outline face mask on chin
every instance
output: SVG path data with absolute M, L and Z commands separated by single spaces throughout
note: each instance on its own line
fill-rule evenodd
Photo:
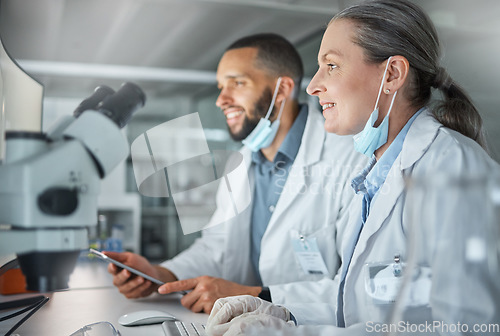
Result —
M 254 152 L 256 152 L 263 148 L 269 147 L 273 141 L 279 128 L 281 115 L 285 104 L 286 98 L 282 101 L 277 119 L 273 122 L 270 121 L 269 118 L 274 107 L 277 95 L 281 81 L 282 77 L 279 77 L 273 94 L 272 100 L 265 118 L 261 118 L 259 122 L 254 129 L 242 142 L 244 145 Z
M 268 87 L 263 91 L 263 92 L 259 99 L 255 102 L 253 106 L 252 113 L 249 114 L 244 110 L 243 114 L 245 115 L 240 130 L 236 131 L 232 131 L 228 125 L 228 131 L 231 137 L 234 141 L 240 142 L 246 138 L 255 128 L 260 121 L 261 117 L 265 116 L 270 105 L 272 100 L 273 94 L 273 89 Z
M 355 150 L 371 158 L 375 151 L 387 142 L 389 121 L 389 117 L 397 92 L 394 93 L 388 112 L 381 123 L 378 127 L 373 127 L 378 118 L 379 112 L 379 107 L 378 105 L 386 75 L 389 63 L 392 57 L 391 55 L 387 61 L 386 67 L 384 73 L 378 94 L 374 109 L 369 118 L 363 130 L 359 133 L 353 136 Z

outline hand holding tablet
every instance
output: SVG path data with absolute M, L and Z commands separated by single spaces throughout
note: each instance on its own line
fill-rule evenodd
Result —
M 136 275 L 140 276 L 160 286 L 164 284 L 165 283 L 148 275 L 138 270 L 124 264 L 116 260 L 109 257 L 103 253 L 94 249 L 90 248 L 90 252 L 94 254 L 100 258 L 104 260 L 112 263 L 121 268 L 126 269 L 132 273 Z

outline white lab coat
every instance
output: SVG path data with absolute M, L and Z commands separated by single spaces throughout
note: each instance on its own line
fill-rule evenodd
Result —
M 366 324 L 370 321 L 382 321 L 387 316 L 390 305 L 375 305 L 365 291 L 366 263 L 386 262 L 394 259 L 395 254 L 401 253 L 402 261 L 406 260 L 406 243 L 410 204 L 405 203 L 405 176 L 430 176 L 442 173 L 452 176 L 462 176 L 468 174 L 498 174 L 500 170 L 499 165 L 494 161 L 472 140 L 439 124 L 428 110 L 424 110 L 413 122 L 405 139 L 402 150 L 391 168 L 383 185 L 379 191 L 380 195 L 374 199 L 369 216 L 357 242 L 345 280 L 343 313 L 347 329 L 332 327 L 305 326 L 295 330 L 293 335 L 340 335 L 352 329 L 351 335 L 368 334 Z M 424 226 L 423 230 L 429 239 L 421 249 L 420 263 L 429 265 L 432 272 L 432 287 L 429 304 L 432 308 L 432 319 L 439 319 L 442 313 L 450 309 L 450 297 L 443 298 L 451 281 L 462 281 L 463 291 L 467 304 L 459 307 L 464 311 L 460 323 L 476 323 L 474 312 L 482 311 L 490 323 L 500 323 L 500 294 L 497 280 L 484 273 L 471 280 L 453 273 L 449 269 L 460 270 L 460 265 L 444 265 L 438 242 L 432 239 L 438 236 L 439 228 Z M 300 324 L 326 324 L 335 325 L 337 320 L 337 295 L 328 299 L 317 297 L 318 302 L 313 304 L 293 304 L 287 306 Z M 339 289 L 339 277 L 351 256 L 349 244 L 359 231 L 362 195 L 355 195 L 349 211 L 351 215 L 341 245 L 343 263 L 335 279 L 328 284 Z M 470 223 L 464 223 L 457 217 L 457 230 L 461 230 L 459 225 L 474 225 Z M 436 216 L 439 216 L 439 206 L 436 206 Z M 292 335 L 289 329 L 285 334 Z M 468 274 L 462 270 L 461 275 Z
M 311 291 L 320 296 L 334 295 L 332 287 L 316 285 L 316 281 L 325 278 L 332 279 L 340 265 L 336 242 L 343 228 L 338 219 L 344 214 L 354 194 L 350 186 L 350 177 L 366 163 L 365 158 L 353 151 L 352 137 L 342 137 L 327 133 L 324 129 L 324 118 L 317 110 L 309 110 L 301 144 L 278 202 L 262 239 L 259 269 L 263 284 L 270 287 L 273 302 L 279 303 L 290 302 L 303 302 L 309 299 Z M 223 224 L 205 230 L 192 246 L 171 260 L 165 261 L 162 265 L 173 272 L 180 280 L 203 275 L 218 277 L 246 285 L 259 285 L 258 279 L 255 275 L 252 267 L 250 253 L 250 224 L 252 208 L 251 203 L 248 208 L 237 216 Z M 328 271 L 327 275 L 311 275 L 304 272 L 295 256 L 291 242 L 292 238 L 298 238 L 299 233 L 308 238 L 315 238 Z M 250 185 L 253 186 L 253 168 L 251 164 L 251 151 L 244 147 L 241 151 L 248 169 Z M 307 281 L 293 285 L 293 295 L 283 289 L 281 284 Z

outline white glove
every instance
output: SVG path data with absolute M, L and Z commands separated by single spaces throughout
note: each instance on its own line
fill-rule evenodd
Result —
M 255 314 L 263 314 L 273 316 L 285 322 L 290 321 L 290 312 L 286 308 L 274 305 L 259 298 L 248 295 L 243 295 L 241 296 L 237 296 L 218 299 L 215 303 L 213 307 L 207 323 L 207 330 L 209 334 L 216 335 L 223 335 L 230 327 L 230 321 L 236 317 L 243 314 L 252 312 Z
M 280 331 L 287 333 L 286 330 L 289 330 L 295 326 L 293 321 L 286 322 L 279 318 L 266 314 L 254 312 L 250 312 L 236 317 L 224 325 L 215 326 L 221 329 L 227 329 L 223 335 L 226 336 L 253 335 L 258 336 L 262 335 L 262 330 L 267 330 L 271 334 Z M 226 324 L 230 328 L 223 328 Z M 217 330 L 218 332 L 223 330 Z

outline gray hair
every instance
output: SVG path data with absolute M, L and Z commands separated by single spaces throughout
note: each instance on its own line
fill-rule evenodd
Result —
M 482 119 L 467 93 L 456 83 L 440 65 L 441 50 L 438 36 L 435 28 L 431 20 L 421 8 L 407 0 L 373 0 L 349 7 L 334 16 L 330 23 L 340 19 L 346 19 L 354 22 L 356 26 L 354 42 L 363 48 L 367 62 L 380 63 L 394 55 L 400 55 L 406 58 L 410 65 L 409 85 L 403 93 L 413 106 L 419 108 L 428 104 L 431 98 L 431 88 L 439 89 L 443 93 L 444 99 L 433 110 L 435 118 L 445 126 L 457 131 L 479 143 L 483 148 L 486 146 L 482 129 Z

